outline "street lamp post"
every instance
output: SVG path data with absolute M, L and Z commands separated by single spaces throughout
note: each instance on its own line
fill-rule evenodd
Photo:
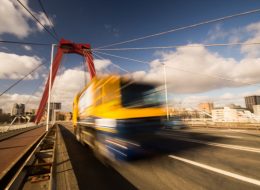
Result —
M 47 121 L 46 126 L 46 130 L 47 132 L 49 128 L 50 112 L 50 106 L 51 96 L 51 92 L 52 76 L 52 66 L 54 53 L 54 49 L 56 45 L 57 44 L 52 44 L 51 57 L 50 69 L 49 82 L 48 96 L 48 100 L 47 113 Z
M 164 79 L 165 93 L 165 100 L 166 106 L 167 116 L 167 120 L 169 120 L 169 110 L 168 101 L 168 97 L 167 82 L 167 78 L 166 74 L 165 63 L 163 63 L 164 75 Z

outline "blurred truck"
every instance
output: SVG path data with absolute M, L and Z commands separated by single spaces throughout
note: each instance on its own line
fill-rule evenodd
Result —
M 75 96 L 73 104 L 73 118 L 74 132 L 77 140 L 83 144 L 86 144 L 93 149 L 95 154 L 101 158 L 129 160 L 130 159 L 145 154 L 146 150 L 145 147 L 154 142 L 153 135 L 154 133 L 164 126 L 166 112 L 161 100 L 162 98 L 161 90 L 158 89 L 156 85 L 148 83 L 139 82 L 123 77 L 116 75 L 109 75 L 111 76 L 94 77 L 89 84 L 86 85 L 84 89 Z

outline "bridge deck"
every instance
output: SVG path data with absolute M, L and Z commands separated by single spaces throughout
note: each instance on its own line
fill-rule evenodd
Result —
M 101 190 L 118 189 L 122 189 L 126 190 L 131 189 L 136 189 L 129 181 L 122 176 L 114 169 L 112 167 L 103 165 L 94 155 L 92 151 L 88 148 L 84 146 L 77 142 L 73 133 L 72 125 L 68 124 L 59 127 L 58 134 L 56 161 L 55 168 L 56 188 L 57 190 L 72 189 L 96 189 Z
M 17 135 L 13 137 L 7 139 L 0 142 L 0 156 L 1 154 L 0 163 L 0 179 L 4 175 L 11 166 L 24 152 L 31 144 L 45 132 L 45 128 L 44 127 L 40 127 Z

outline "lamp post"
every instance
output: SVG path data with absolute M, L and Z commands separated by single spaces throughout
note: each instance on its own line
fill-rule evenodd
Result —
M 165 63 L 163 63 L 164 75 L 164 80 L 165 94 L 165 100 L 166 106 L 167 116 L 167 120 L 169 120 L 169 110 L 168 101 L 168 97 L 167 82 L 166 71 L 165 67 Z
M 52 66 L 54 53 L 54 49 L 56 45 L 57 44 L 52 44 L 51 57 L 50 69 L 49 82 L 48 98 L 47 113 L 47 120 L 46 127 L 46 131 L 48 131 L 49 127 L 50 113 L 50 109 L 51 93 L 52 77 Z

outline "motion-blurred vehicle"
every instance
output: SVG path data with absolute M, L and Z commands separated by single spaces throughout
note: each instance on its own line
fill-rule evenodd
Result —
M 163 127 L 166 114 L 165 108 L 161 102 L 161 90 L 158 90 L 157 86 L 153 84 L 133 81 L 133 80 L 116 75 L 111 75 L 109 76 L 97 77 L 93 78 L 89 84 L 80 92 L 75 96 L 73 104 L 73 118 L 74 132 L 77 140 L 84 144 L 88 144 L 94 151 L 97 156 L 113 159 L 120 159 L 127 160 L 143 154 L 145 153 L 145 147 L 154 141 L 153 134 Z

